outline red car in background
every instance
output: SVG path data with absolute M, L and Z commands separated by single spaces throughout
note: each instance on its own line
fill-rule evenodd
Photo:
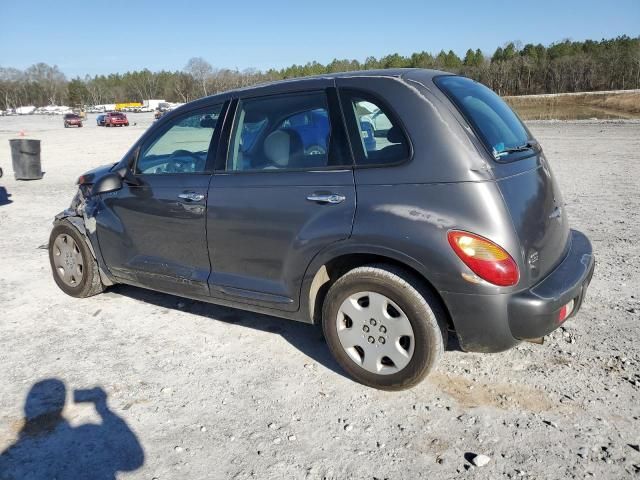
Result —
M 79 115 L 75 114 L 71 113 L 73 114 L 65 114 L 63 118 L 65 128 L 72 126 L 82 127 L 82 119 Z
M 104 120 L 104 127 L 119 126 L 129 126 L 129 121 L 124 113 L 116 112 L 110 112 L 105 115 Z

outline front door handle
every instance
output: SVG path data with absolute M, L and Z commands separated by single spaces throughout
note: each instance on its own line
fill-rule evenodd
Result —
M 342 202 L 347 198 L 343 195 L 335 194 L 323 194 L 315 193 L 305 197 L 310 201 L 321 203 L 338 204 Z
M 189 201 L 194 201 L 194 202 L 203 200 L 205 197 L 205 195 L 200 193 L 192 192 L 183 192 L 178 195 L 178 198 Z

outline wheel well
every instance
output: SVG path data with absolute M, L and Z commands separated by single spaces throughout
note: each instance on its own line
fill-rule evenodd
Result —
M 397 267 L 409 273 L 419 281 L 423 287 L 429 289 L 441 303 L 441 306 L 447 317 L 447 325 L 449 329 L 453 330 L 453 323 L 451 319 L 447 308 L 441 296 L 428 279 L 414 268 L 400 261 L 382 255 L 364 254 L 349 254 L 337 257 L 331 260 L 319 268 L 312 281 L 309 293 L 309 307 L 310 317 L 313 323 L 321 323 L 321 318 L 322 306 L 327 293 L 332 284 L 339 278 L 347 272 L 358 267 L 371 264 L 384 264 Z

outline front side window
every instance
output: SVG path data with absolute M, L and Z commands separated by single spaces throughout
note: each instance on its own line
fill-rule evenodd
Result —
M 356 163 L 360 165 L 380 165 L 397 163 L 407 159 L 410 154 L 409 142 L 397 119 L 393 116 L 389 109 L 382 105 L 380 101 L 364 93 L 345 91 L 341 95 L 345 114 L 352 117 L 347 122 L 351 124 L 351 130 L 357 130 L 356 140 L 353 146 L 356 154 Z
M 222 105 L 218 105 L 177 119 L 171 124 L 158 136 L 142 147 L 136 165 L 136 173 L 142 174 L 204 173 L 206 169 L 206 161 L 210 145 L 214 132 L 217 127 Z
M 310 169 L 327 167 L 336 164 L 336 158 L 330 153 L 331 135 L 331 125 L 326 95 L 320 92 L 316 93 L 271 96 L 241 101 L 237 110 L 235 123 L 230 140 L 227 162 L 227 170 L 235 171 Z
M 511 109 L 495 92 L 483 85 L 468 78 L 456 76 L 444 76 L 435 78 L 435 82 L 455 104 L 463 115 L 475 129 L 481 139 L 497 160 L 513 153 L 524 150 L 530 147 L 531 137 L 518 117 Z

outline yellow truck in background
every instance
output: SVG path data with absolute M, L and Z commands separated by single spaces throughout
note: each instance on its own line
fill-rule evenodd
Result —
M 142 102 L 124 102 L 120 103 L 116 103 L 115 110 L 118 111 L 126 110 L 127 109 L 140 108 L 144 105 L 143 104 Z

